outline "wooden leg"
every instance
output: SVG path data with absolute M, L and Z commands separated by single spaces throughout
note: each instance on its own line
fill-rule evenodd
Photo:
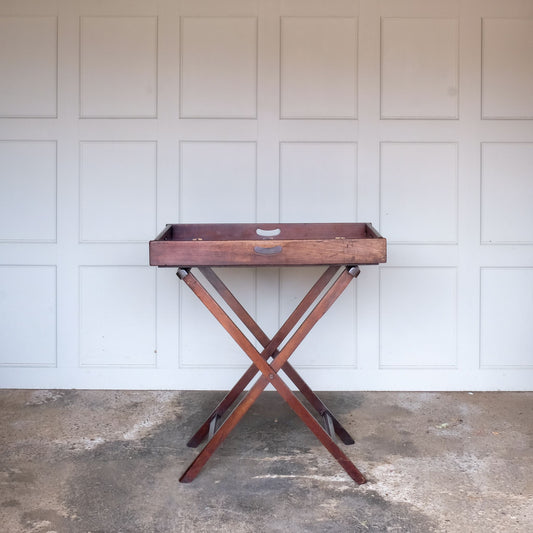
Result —
M 304 338 L 340 295 L 352 279 L 358 275 L 359 270 L 356 266 L 344 270 L 296 331 L 270 365 L 232 321 L 225 312 L 189 271 L 181 271 L 180 276 L 187 284 L 263 374 L 245 397 L 230 415 L 185 472 L 180 481 L 188 482 L 193 480 L 212 454 L 255 401 L 270 381 L 279 393 L 351 477 L 358 483 L 365 483 L 365 478 L 334 442 L 322 427 L 290 390 L 277 374 Z
M 218 448 L 233 429 L 256 400 L 269 382 L 264 376 L 261 376 L 243 399 L 227 418 L 203 449 L 185 471 L 179 481 L 183 483 L 187 483 L 193 481 L 214 452 Z
M 272 381 L 272 383 L 276 389 L 293 410 L 302 420 L 337 461 L 351 478 L 358 484 L 363 484 L 367 481 L 364 476 L 338 446 L 331 437 L 297 398 L 294 394 L 277 375 Z
M 318 412 L 322 416 L 329 415 L 333 426 L 334 431 L 340 439 L 345 445 L 350 445 L 354 444 L 354 440 L 333 414 L 331 412 L 324 403 L 299 375 L 288 361 L 282 368 L 283 371 L 302 393 L 307 400 Z
M 330 307 L 348 285 L 351 279 L 359 275 L 359 267 L 352 267 L 345 270 L 313 310 L 303 322 L 272 363 L 271 368 L 277 372 L 283 365 L 309 332 Z M 328 434 L 316 420 L 299 401 L 282 380 L 276 374 L 271 382 L 285 400 L 345 470 L 351 478 L 359 484 L 365 483 L 366 479 L 334 442 Z
M 230 408 L 239 396 L 257 373 L 257 369 L 255 365 L 251 365 L 242 377 L 237 382 L 232 389 L 223 399 L 187 443 L 187 446 L 194 448 L 201 444 L 208 434 L 211 422 L 214 418 L 222 417 L 226 411 Z

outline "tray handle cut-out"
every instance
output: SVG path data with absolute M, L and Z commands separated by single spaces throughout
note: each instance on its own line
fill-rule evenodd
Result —
M 282 246 L 268 247 L 255 246 L 254 249 L 255 253 L 262 255 L 276 255 L 282 252 Z
M 259 228 L 256 229 L 256 234 L 261 237 L 265 237 L 270 238 L 280 235 L 281 231 L 282 230 L 278 228 L 271 230 L 266 230 Z

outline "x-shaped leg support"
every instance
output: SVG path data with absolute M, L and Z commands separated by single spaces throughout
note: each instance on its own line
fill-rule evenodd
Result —
M 279 354 L 278 347 L 298 322 L 334 276 L 340 268 L 333 266 L 327 269 L 322 275 L 282 326 L 276 335 L 271 341 L 222 281 L 210 267 L 198 267 L 201 272 L 241 321 L 265 349 L 268 345 L 270 350 L 264 350 L 260 355 L 266 360 Z M 334 431 L 345 445 L 353 444 L 354 440 L 327 407 L 305 382 L 291 364 L 287 360 L 282 369 L 309 402 L 317 411 L 323 417 L 325 428 L 332 437 Z M 252 364 L 197 431 L 187 444 L 190 447 L 197 447 L 207 435 L 211 437 L 216 429 L 221 418 L 255 376 L 259 370 Z
M 202 273 L 246 326 L 265 348 L 260 354 L 251 343 L 214 299 L 188 269 L 179 269 L 177 274 L 185 282 L 253 362 L 251 366 L 187 444 L 193 447 L 197 446 L 209 432 L 210 439 L 204 448 L 180 478 L 180 482 L 190 482 L 196 477 L 209 458 L 241 419 L 265 388 L 270 383 L 352 478 L 360 485 L 367 480 L 331 438 L 334 430 L 347 445 L 354 441 L 322 402 L 288 362 L 289 357 L 349 284 L 359 273 L 359 267 L 346 267 L 280 351 L 279 346 L 334 276 L 338 267 L 329 267 L 315 284 L 276 334 L 271 341 L 213 271 L 207 267 L 199 267 Z M 320 425 L 277 374 L 281 368 L 323 417 L 327 431 Z M 237 406 L 217 430 L 217 424 L 223 414 L 234 402 L 258 371 L 262 374 Z M 272 357 L 272 363 L 266 362 Z

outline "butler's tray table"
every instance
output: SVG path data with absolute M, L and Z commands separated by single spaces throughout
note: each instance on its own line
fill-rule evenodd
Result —
M 202 302 L 251 360 L 252 364 L 189 441 L 187 446 L 196 447 L 208 436 L 208 442 L 180 478 L 180 482 L 192 482 L 210 457 L 237 424 L 266 387 L 270 383 L 333 456 L 356 483 L 361 484 L 367 480 L 334 441 L 335 433 L 344 444 L 353 444 L 354 440 L 288 361 L 293 352 L 348 285 L 360 272 L 358 265 L 378 264 L 386 261 L 386 240 L 368 223 L 285 223 L 281 224 L 169 224 L 150 244 L 150 264 L 159 267 L 176 267 L 178 275 Z M 312 266 L 322 265 L 326 269 L 274 336 L 270 339 L 216 274 L 212 267 Z M 212 287 L 263 347 L 261 351 L 257 350 L 241 330 L 190 270 L 196 267 Z M 279 376 L 281 369 L 318 413 L 321 424 L 309 411 Z M 259 371 L 260 377 L 228 416 L 223 417 Z M 281 349 L 282 343 L 304 316 L 303 321 Z M 312 310 L 305 316 L 313 303 L 318 300 Z

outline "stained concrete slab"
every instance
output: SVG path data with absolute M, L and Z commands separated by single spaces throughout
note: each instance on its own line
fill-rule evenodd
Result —
M 177 480 L 198 451 L 186 447 L 187 440 L 224 394 L 217 392 L 66 391 L 44 390 L 40 391 L 0 390 L 0 530 L 9 533 L 276 532 L 371 532 L 524 533 L 533 531 L 533 393 L 324 393 L 320 395 L 357 441 L 354 446 L 340 446 L 370 480 L 360 488 L 353 482 L 275 392 L 265 392 L 192 484 L 180 484 Z

